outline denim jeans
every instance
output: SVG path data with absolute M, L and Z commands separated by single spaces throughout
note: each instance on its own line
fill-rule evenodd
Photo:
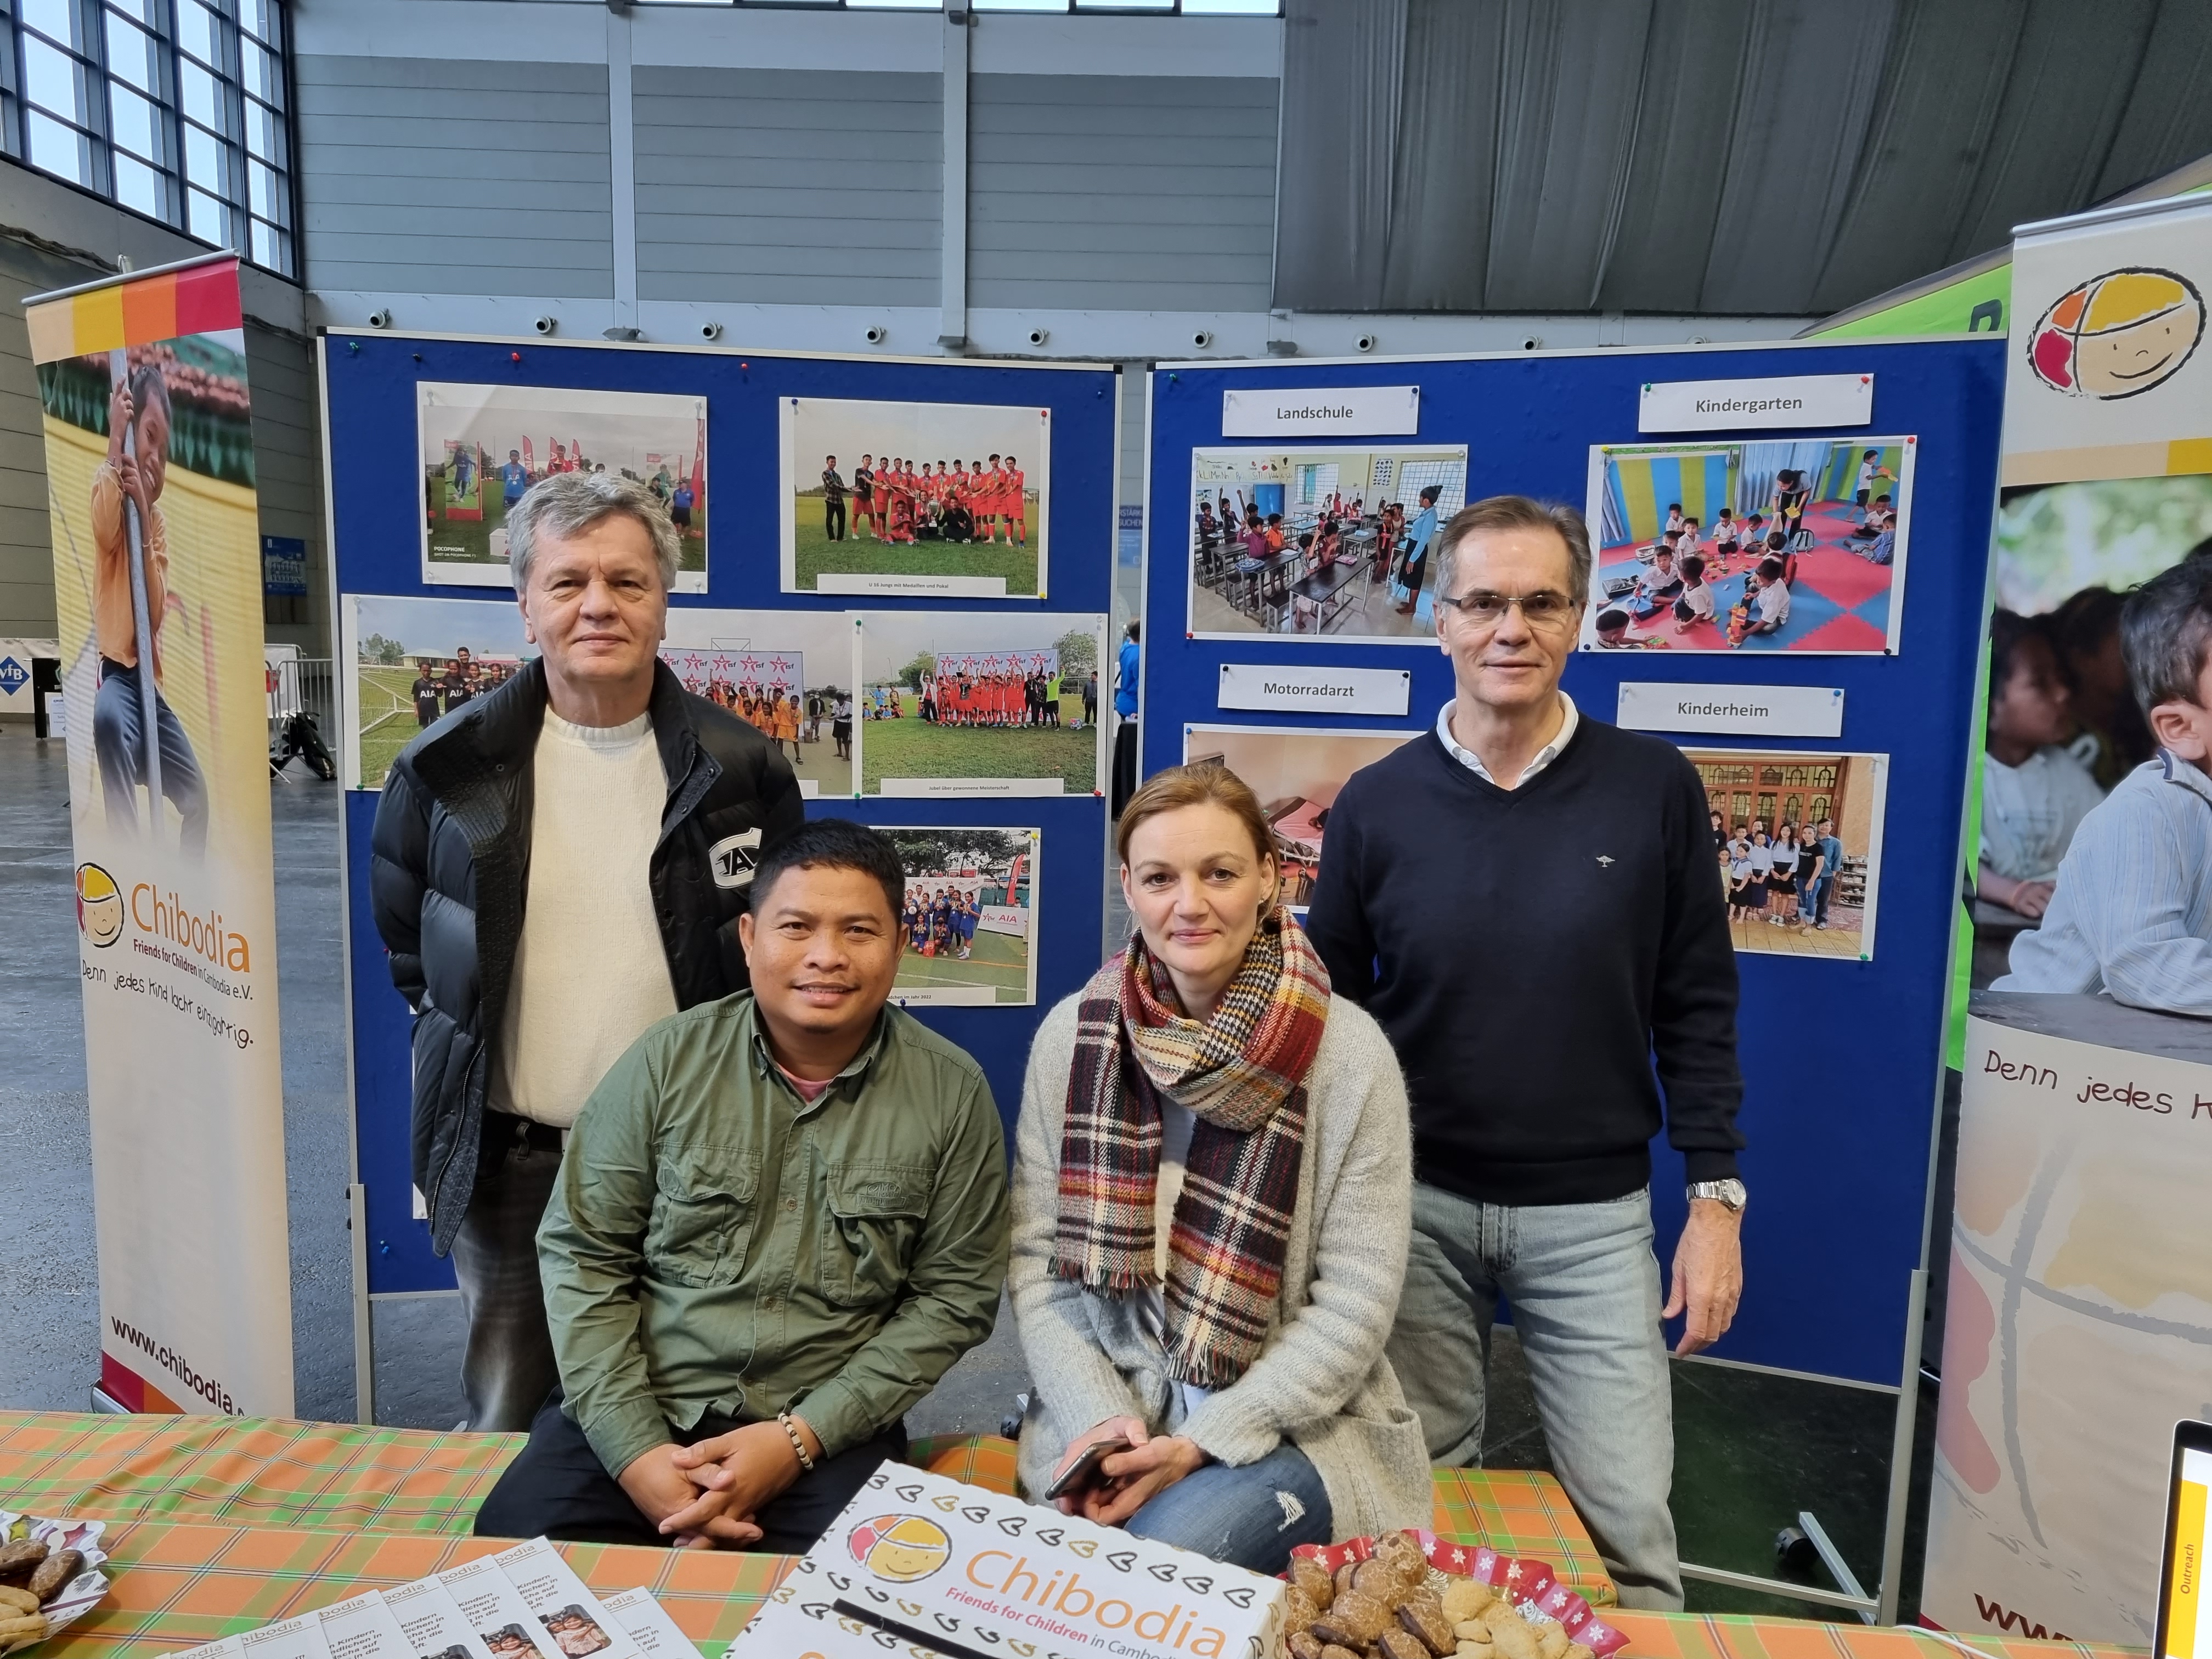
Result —
M 1405 1286 L 1388 1352 L 1410 1405 L 1421 1418 L 1431 1460 L 1441 1468 L 1480 1465 L 1486 1413 L 1486 1377 L 1492 1326 L 1501 1296 L 1510 1302 L 1554 1468 L 1618 1587 L 1624 1607 L 1678 1611 L 1683 1605 L 1675 1532 L 1669 1508 L 1674 1457 L 1670 1385 L 1660 1318 L 1661 1291 L 1648 1189 L 1603 1203 L 1516 1207 L 1478 1202 L 1418 1182 L 1413 1188 L 1411 1249 Z
M 1287 1441 L 1265 1457 L 1245 1467 L 1208 1464 L 1155 1496 L 1126 1522 L 1126 1531 L 1262 1574 L 1277 1574 L 1285 1568 L 1294 1547 L 1331 1542 L 1333 1513 L 1325 1489 L 1310 1461 Z
M 468 1327 L 462 1365 L 463 1390 L 472 1431 L 528 1431 L 558 1379 L 538 1268 L 536 1237 L 558 1176 L 562 1155 L 556 1144 L 534 1144 L 517 1134 L 515 1117 L 487 1111 L 476 1186 L 451 1249 Z
M 1799 911 L 1801 920 L 1814 923 L 1826 922 L 1827 907 L 1833 886 L 1833 878 L 1831 874 L 1824 873 L 1808 883 L 1801 897 Z
M 108 824 L 118 827 L 139 823 L 138 791 L 146 782 L 143 708 L 138 669 L 103 659 L 94 701 L 94 746 Z M 204 854 L 210 827 L 210 795 L 191 743 L 179 721 L 157 688 L 153 713 L 163 794 L 180 814 L 180 849 L 193 859 Z M 157 823 L 161 814 L 157 802 L 151 815 Z

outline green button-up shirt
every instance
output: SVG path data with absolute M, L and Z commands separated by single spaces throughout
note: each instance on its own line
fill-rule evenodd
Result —
M 566 1407 L 611 1473 L 710 1414 L 754 1420 L 798 1409 L 833 1456 L 885 1430 L 994 1326 L 1008 1249 L 1006 1174 L 1000 1121 L 986 1080 L 973 1059 L 899 1010 L 886 1006 L 868 1043 L 813 1103 L 805 1103 L 771 1060 L 749 992 L 686 1011 L 653 1025 L 605 1075 L 576 1121 L 537 1243 Z

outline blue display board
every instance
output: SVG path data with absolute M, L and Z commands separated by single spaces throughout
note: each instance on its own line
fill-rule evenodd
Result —
M 1284 454 L 1331 447 L 1367 451 L 1465 444 L 1467 500 L 1512 492 L 1586 507 L 1592 447 L 1679 443 L 1684 448 L 1911 434 L 1917 441 L 1901 629 L 1893 654 L 1825 655 L 1749 648 L 1710 654 L 1661 649 L 1577 653 L 1564 685 L 1586 714 L 1613 720 L 1622 681 L 1834 687 L 1845 692 L 1841 737 L 1758 739 L 1669 732 L 1684 747 L 1888 755 L 1875 945 L 1869 961 L 1741 952 L 1743 1169 L 1752 1198 L 1743 1227 L 1747 1288 L 1735 1324 L 1715 1357 L 1894 1388 L 1904 1364 L 1911 1274 L 1921 1263 L 1933 1123 L 1939 1090 L 1972 703 L 1981 642 L 2003 373 L 2001 340 L 1926 342 L 1162 368 L 1151 377 L 1142 742 L 1146 772 L 1180 762 L 1190 725 L 1401 731 L 1430 726 L 1453 691 L 1449 665 L 1434 643 L 1374 644 L 1273 635 L 1192 638 L 1193 449 L 1230 445 Z M 1645 383 L 1844 374 L 1874 375 L 1874 421 L 1865 429 L 1640 434 L 1639 392 Z M 1419 433 L 1414 438 L 1224 438 L 1224 391 L 1318 389 L 1419 384 Z M 1407 669 L 1413 678 L 1408 715 L 1367 718 L 1222 709 L 1217 703 L 1223 663 Z M 1656 1140 L 1654 1190 L 1662 1264 L 1684 1218 L 1681 1161 Z
M 427 586 L 422 580 L 422 473 L 417 453 L 418 381 L 675 394 L 707 398 L 707 499 L 714 514 L 707 591 L 674 596 L 671 604 L 720 609 L 1110 613 L 1120 380 L 1109 368 L 777 356 L 722 349 L 554 344 L 371 333 L 328 335 L 322 343 L 334 592 L 501 600 L 503 589 Z M 779 398 L 793 397 L 1030 406 L 1051 411 L 1048 599 L 977 601 L 781 592 Z M 1035 1006 L 916 1008 L 917 1016 L 978 1059 L 1011 1130 L 1031 1036 L 1045 1011 L 1082 984 L 1097 962 L 1103 925 L 1104 799 L 1088 795 L 1007 799 L 818 799 L 808 812 L 887 824 L 1036 827 L 1043 832 L 1036 913 L 1037 993 Z M 356 1179 L 366 1189 L 368 1293 L 380 1295 L 452 1289 L 451 1267 L 431 1253 L 425 1224 L 413 1218 L 409 1162 L 410 1012 L 392 985 L 368 900 L 368 847 L 378 795 L 349 788 L 343 815 Z

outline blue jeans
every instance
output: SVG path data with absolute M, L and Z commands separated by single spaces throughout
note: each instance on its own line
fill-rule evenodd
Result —
M 1305 1455 L 1287 1441 L 1260 1461 L 1241 1468 L 1210 1463 L 1155 1496 L 1124 1523 L 1127 1532 L 1263 1574 L 1277 1574 L 1285 1568 L 1294 1547 L 1331 1542 L 1333 1511 L 1319 1475 Z
M 1800 898 L 1799 915 L 1802 921 L 1815 923 L 1825 921 L 1826 908 L 1833 878 L 1824 874 L 1807 881 Z
M 1402 1298 L 1387 1352 L 1410 1405 L 1421 1418 L 1431 1460 L 1441 1468 L 1480 1465 L 1492 1329 L 1501 1296 L 1510 1301 L 1556 1473 L 1629 1607 L 1680 1611 L 1683 1601 L 1674 1528 L 1669 1507 L 1674 1457 L 1670 1384 L 1660 1316 L 1660 1279 L 1647 1189 L 1608 1202 L 1516 1207 L 1477 1202 L 1417 1181 L 1413 1192 L 1411 1251 Z
M 94 748 L 108 823 L 116 828 L 139 824 L 138 791 L 147 781 L 139 669 L 102 659 L 94 703 Z M 157 687 L 153 704 L 162 793 L 180 815 L 180 848 L 195 860 L 204 854 L 210 827 L 210 794 L 188 735 Z M 161 817 L 161 803 L 151 803 L 149 820 L 158 824 Z

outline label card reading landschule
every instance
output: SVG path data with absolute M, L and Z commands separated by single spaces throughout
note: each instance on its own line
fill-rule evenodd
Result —
M 1844 695 L 1842 688 L 1623 682 L 1619 688 L 1617 723 L 1623 727 L 1648 731 L 1714 732 L 1759 736 L 1837 738 L 1841 735 Z
M 1221 665 L 1218 704 L 1221 708 L 1403 716 L 1408 712 L 1411 676 L 1407 670 L 1227 663 Z
M 1419 428 L 1419 386 L 1413 386 L 1304 388 L 1249 388 L 1226 390 L 1223 394 L 1223 434 L 1225 438 L 1332 435 L 1415 435 Z
M 1644 434 L 1765 428 L 1809 428 L 1865 426 L 1871 422 L 1873 375 L 1866 374 L 1811 375 L 1753 380 L 1647 383 L 1641 387 L 1638 431 Z

